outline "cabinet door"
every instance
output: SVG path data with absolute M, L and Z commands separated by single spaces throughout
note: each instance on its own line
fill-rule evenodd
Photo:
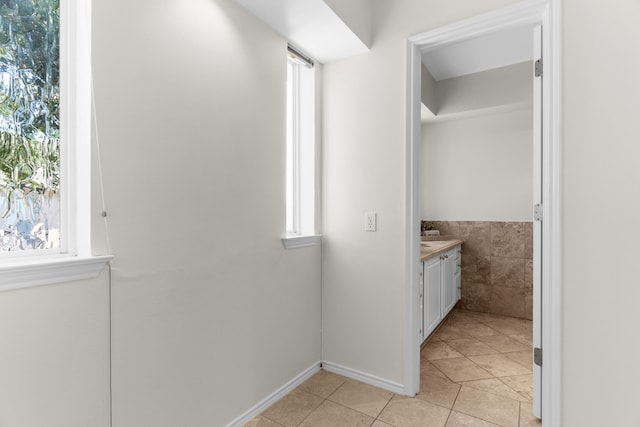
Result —
M 423 266 L 424 294 L 424 312 L 423 317 L 424 321 L 423 330 L 423 338 L 428 337 L 431 332 L 437 327 L 441 319 L 441 274 L 442 274 L 440 257 L 434 257 L 424 262 Z
M 425 300 L 424 296 L 425 292 L 424 279 L 424 263 L 422 263 L 422 267 L 420 270 L 420 284 L 419 282 L 420 290 L 419 296 L 420 318 L 420 329 L 419 334 L 422 340 L 423 340 L 427 337 L 424 335 L 425 331 L 424 327 L 425 321 L 424 314 L 426 310 L 424 308 L 424 300 Z
M 455 268 L 454 278 L 455 292 L 455 303 L 461 299 L 461 266 L 462 262 L 461 253 L 461 246 L 457 246 L 455 249 L 456 253 L 455 260 L 455 264 L 454 268 Z
M 456 284 L 454 276 L 457 264 L 456 259 L 456 249 L 449 251 L 443 255 L 442 287 L 442 318 L 452 309 L 456 302 Z

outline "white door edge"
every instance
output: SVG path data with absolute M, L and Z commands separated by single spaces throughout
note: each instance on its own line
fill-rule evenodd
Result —
M 533 196 L 532 205 L 543 205 L 543 194 L 542 127 L 542 102 L 543 78 L 544 74 L 536 76 L 536 61 L 543 59 L 542 42 L 542 25 L 536 25 L 533 30 L 533 52 L 534 70 L 531 75 L 533 79 L 533 167 Z M 533 226 L 533 329 L 532 345 L 534 349 L 542 347 L 542 290 L 541 286 L 542 236 L 543 222 L 534 219 Z M 533 414 L 539 419 L 542 415 L 541 395 L 542 373 L 542 367 L 533 362 Z

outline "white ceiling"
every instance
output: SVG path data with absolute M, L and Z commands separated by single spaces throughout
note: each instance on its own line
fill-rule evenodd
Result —
M 436 81 L 466 75 L 519 63 L 533 59 L 533 27 L 526 26 L 502 31 L 434 49 L 423 53 L 422 62 Z
M 336 14 L 323 0 L 234 0 L 264 22 L 294 45 L 313 58 L 321 63 L 326 63 L 368 51 L 367 47 Z

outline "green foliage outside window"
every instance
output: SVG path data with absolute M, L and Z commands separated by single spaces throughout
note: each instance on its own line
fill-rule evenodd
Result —
M 0 250 L 11 251 L 17 250 L 54 248 L 59 246 L 60 128 L 59 106 L 60 102 L 59 79 L 59 0 L 0 0 Z

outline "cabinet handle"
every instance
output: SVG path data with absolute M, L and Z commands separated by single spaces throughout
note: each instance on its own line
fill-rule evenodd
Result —
M 443 257 L 445 258 L 443 259 L 448 259 L 448 255 L 445 254 Z

